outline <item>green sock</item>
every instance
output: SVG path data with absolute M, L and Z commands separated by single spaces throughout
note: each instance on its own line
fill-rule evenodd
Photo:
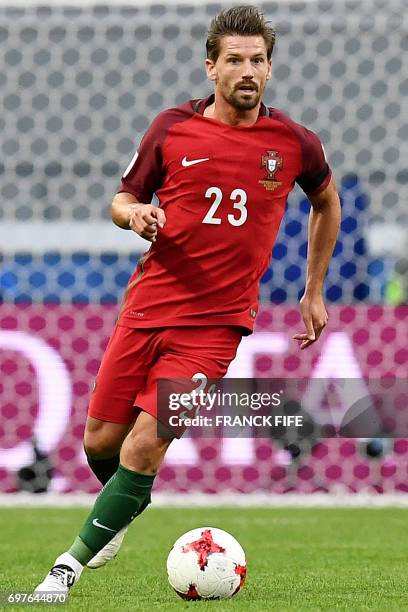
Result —
M 85 451 L 88 463 L 91 469 L 102 485 L 105 485 L 112 476 L 117 470 L 119 465 L 119 453 L 113 457 L 104 459 L 96 458 L 92 457 Z
M 79 534 L 69 551 L 83 566 L 112 539 L 117 532 L 127 525 L 146 508 L 150 501 L 150 494 L 155 476 L 139 474 L 119 465 L 117 471 L 106 484 L 99 495 Z

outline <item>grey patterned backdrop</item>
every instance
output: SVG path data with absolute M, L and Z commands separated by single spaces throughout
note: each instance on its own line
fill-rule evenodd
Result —
M 1 66 L 0 255 L 3 251 L 0 300 L 35 301 L 102 299 L 116 300 L 135 263 L 127 258 L 145 249 L 145 241 L 111 226 L 109 206 L 120 176 L 128 164 L 146 128 L 159 111 L 194 97 L 202 97 L 212 91 L 204 72 L 206 30 L 211 19 L 223 4 L 112 6 L 107 5 L 0 7 Z M 341 190 L 344 222 L 327 281 L 327 299 L 337 302 L 358 300 L 395 303 L 408 300 L 407 180 L 408 138 L 407 103 L 408 0 L 392 0 L 292 2 L 288 1 L 260 5 L 279 34 L 273 58 L 273 76 L 264 101 L 281 109 L 320 134 Z M 261 298 L 273 302 L 296 301 L 302 290 L 306 261 L 307 204 L 298 189 L 291 198 L 288 214 L 274 252 L 274 259 L 261 284 Z M 121 254 L 114 265 L 106 266 L 98 256 L 107 251 Z M 94 285 L 85 282 L 80 274 L 99 276 Z M 94 253 L 78 265 L 77 251 Z M 49 251 L 64 253 L 61 261 L 58 254 L 48 257 Z M 21 251 L 37 255 L 13 257 Z M 391 282 L 396 290 L 388 295 Z
M 142 134 L 155 114 L 164 108 L 210 91 L 203 68 L 205 35 L 209 20 L 221 5 L 195 6 L 153 6 L 142 8 L 98 6 L 85 8 L 61 7 L 0 8 L 0 19 L 2 112 L 0 118 L 1 142 L 1 215 L 3 219 L 26 221 L 30 219 L 79 220 L 107 218 L 110 200 L 120 173 L 127 165 Z M 407 103 L 408 81 L 404 56 L 408 52 L 407 2 L 343 2 L 323 0 L 317 3 L 264 3 L 263 9 L 278 31 L 278 41 L 274 58 L 274 78 L 266 96 L 266 102 L 282 109 L 319 133 L 338 177 L 350 172 L 357 173 L 365 184 L 371 200 L 371 215 L 380 220 L 406 224 L 406 196 L 408 145 Z

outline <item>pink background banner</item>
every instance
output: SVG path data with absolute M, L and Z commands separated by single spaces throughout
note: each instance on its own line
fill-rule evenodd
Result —
M 100 487 L 87 466 L 82 447 L 82 438 L 89 397 L 102 354 L 114 325 L 118 307 L 91 305 L 25 306 L 1 305 L 0 313 L 0 492 L 17 491 L 17 473 L 34 460 L 33 443 L 42 456 L 47 456 L 53 467 L 53 475 L 48 488 L 55 491 L 97 491 Z M 408 491 L 408 439 L 388 439 L 379 458 L 367 458 L 363 441 L 352 439 L 317 439 L 309 450 L 295 459 L 274 440 L 242 438 L 193 440 L 186 438 L 172 444 L 167 459 L 156 480 L 156 489 L 178 492 L 197 491 L 211 493 L 224 491 L 247 492 L 324 491 L 343 490 Z M 235 378 L 243 377 L 349 379 L 359 380 L 388 378 L 407 379 L 408 367 L 408 306 L 390 308 L 378 306 L 329 307 L 329 327 L 317 344 L 301 352 L 291 335 L 304 329 L 298 308 L 276 306 L 263 309 L 259 315 L 255 333 L 243 340 L 236 359 L 231 365 L 228 375 Z M 406 410 L 408 397 L 400 397 L 399 405 Z

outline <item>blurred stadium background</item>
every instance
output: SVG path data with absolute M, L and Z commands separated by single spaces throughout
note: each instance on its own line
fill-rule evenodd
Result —
M 82 435 L 89 393 L 114 322 L 123 289 L 147 243 L 130 232 L 121 231 L 110 222 L 110 203 L 121 176 L 151 120 L 162 109 L 211 92 L 203 68 L 206 31 L 210 20 L 225 4 L 211 3 L 85 2 L 68 4 L 68 2 L 13 2 L 0 5 L 1 82 L 0 271 L 0 491 L 96 492 L 99 488 L 86 463 L 82 448 Z M 291 342 L 291 334 L 300 323 L 297 302 L 302 292 L 306 265 L 306 232 L 309 204 L 299 189 L 292 193 L 270 267 L 261 281 L 261 312 L 256 333 L 245 340 L 229 374 L 245 377 L 407 378 L 408 250 L 407 180 L 408 128 L 406 112 L 408 85 L 404 56 L 408 50 L 407 0 L 342 1 L 294 1 L 259 3 L 278 31 L 272 82 L 265 96 L 266 103 L 281 109 L 320 134 L 340 189 L 343 211 L 341 231 L 325 287 L 331 325 L 320 342 L 303 354 Z M 357 492 L 408 492 L 408 438 L 392 438 L 386 443 L 347 439 L 316 439 L 306 446 L 243 438 L 224 440 L 182 440 L 175 443 L 157 480 L 157 491 L 210 493 Z M 400 394 L 395 409 L 406 411 L 408 395 Z

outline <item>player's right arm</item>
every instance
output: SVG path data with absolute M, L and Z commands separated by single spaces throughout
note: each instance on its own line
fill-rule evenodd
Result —
M 129 164 L 122 177 L 118 192 L 112 202 L 112 220 L 119 228 L 130 229 L 149 241 L 154 242 L 159 228 L 163 227 L 166 220 L 163 210 L 151 204 L 152 196 L 161 186 L 164 174 L 163 163 L 162 146 L 166 131 L 166 112 L 159 114 L 152 123 L 144 135 L 138 149 Z
M 163 228 L 166 221 L 165 214 L 163 210 L 151 204 L 145 204 L 137 201 L 133 194 L 125 192 L 119 192 L 114 198 L 112 202 L 112 221 L 119 227 L 123 229 L 130 229 L 142 237 L 152 242 L 156 240 L 158 228 Z

